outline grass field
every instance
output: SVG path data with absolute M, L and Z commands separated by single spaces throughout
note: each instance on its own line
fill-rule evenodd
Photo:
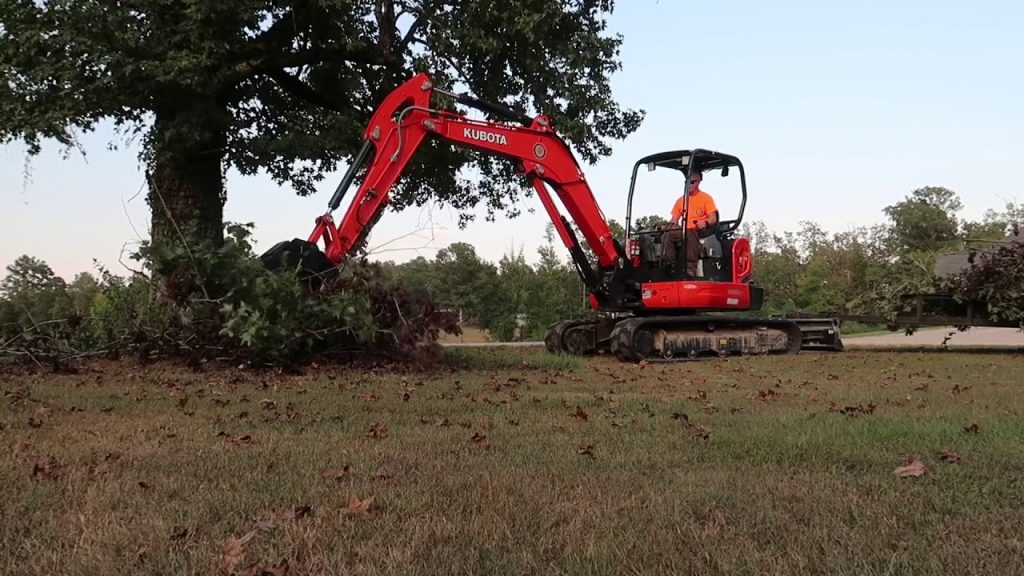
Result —
M 0 574 L 653 574 L 1021 574 L 1024 559 L 1024 373 L 1019 355 L 991 354 L 852 352 L 645 366 L 548 356 L 537 350 L 452 350 L 447 367 L 422 372 L 389 368 L 314 368 L 301 377 L 242 370 L 198 372 L 166 366 L 95 364 L 74 375 L 3 374 L 0 414 Z M 910 453 L 924 466 L 924 475 L 896 475 Z M 921 473 L 916 462 L 902 473 Z

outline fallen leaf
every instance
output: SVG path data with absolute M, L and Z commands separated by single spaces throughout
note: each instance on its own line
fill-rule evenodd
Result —
M 51 456 L 47 458 L 36 462 L 33 464 L 32 479 L 40 479 L 53 480 L 58 478 L 62 475 L 64 468 L 56 459 Z
M 254 440 L 251 435 L 246 434 L 240 436 L 227 438 L 227 442 L 236 446 L 245 446 L 253 444 Z
M 16 458 L 23 454 L 25 454 L 32 451 L 32 445 L 29 443 L 22 440 L 19 440 L 9 445 L 9 448 L 12 454 L 12 456 Z
M 965 433 L 972 434 L 976 435 L 980 433 L 980 429 L 978 423 L 973 423 L 963 429 Z
M 959 461 L 961 457 L 958 453 L 947 449 L 937 453 L 937 457 L 942 461 L 954 463 Z
M 914 390 L 919 391 L 927 391 L 929 387 L 929 383 L 926 382 L 914 388 Z
M 678 412 L 674 412 L 671 417 L 676 420 L 682 420 L 688 424 L 689 420 L 688 416 L 684 413 Z
M 269 399 L 264 399 L 260 401 L 261 408 L 267 410 L 272 409 L 276 407 L 276 401 Z
M 907 455 L 903 466 L 898 467 L 891 472 L 898 477 L 919 477 L 927 473 L 927 468 L 922 462 L 918 460 L 912 455 Z
M 439 419 L 438 419 L 436 423 L 436 426 L 441 427 L 449 427 L 451 424 L 448 418 L 444 417 Z
M 378 423 L 373 423 L 370 428 L 367 435 L 372 438 L 378 439 L 382 439 L 387 437 L 390 434 L 386 425 L 382 425 Z
M 147 482 L 141 480 L 137 482 L 138 486 L 143 489 L 148 489 L 152 486 Z
M 587 456 L 593 459 L 596 459 L 596 456 L 594 452 L 594 447 L 591 443 L 587 445 L 582 447 L 578 447 L 577 452 L 580 455 Z
M 642 360 L 638 363 L 638 367 L 643 368 L 649 365 L 651 363 L 647 360 Z
M 408 391 L 406 391 L 401 394 L 401 399 L 406 402 L 410 401 L 411 395 Z
M 360 396 L 360 399 L 366 401 L 374 401 L 378 399 L 379 398 L 377 394 L 373 392 L 369 392 L 371 393 L 364 394 Z
M 171 533 L 170 538 L 172 540 L 183 540 L 189 538 L 192 532 L 189 528 L 182 528 Z
M 295 506 L 289 509 L 282 514 L 281 517 L 286 520 L 296 520 L 301 519 L 312 514 L 312 507 L 309 505 L 304 505 L 302 506 Z
M 710 439 L 711 435 L 711 430 L 703 425 L 698 425 L 694 431 L 694 435 L 702 440 L 706 440 Z
M 479 432 L 475 432 L 471 438 L 471 440 L 474 444 L 485 447 L 489 445 L 489 442 L 487 438 L 487 435 Z
M 760 401 L 765 402 L 777 396 L 777 393 L 771 389 L 765 390 L 759 390 L 758 395 Z
M 333 479 L 339 481 L 344 478 L 348 475 L 350 468 L 349 464 L 339 469 L 325 472 L 321 475 L 324 477 Z
M 373 507 L 374 501 L 374 497 L 370 497 L 364 500 L 359 499 L 356 495 L 351 495 L 346 509 L 344 510 L 345 514 L 353 515 L 357 515 L 365 519 L 373 518 L 374 513 Z
M 232 573 L 236 565 L 244 559 L 246 552 L 246 544 L 256 533 L 256 531 L 252 531 L 239 538 L 229 538 L 224 544 L 222 552 L 222 567 L 225 572 Z
M 587 412 L 582 409 L 581 407 L 577 406 L 574 415 L 573 413 L 573 418 L 577 421 L 584 422 L 588 421 L 588 416 Z

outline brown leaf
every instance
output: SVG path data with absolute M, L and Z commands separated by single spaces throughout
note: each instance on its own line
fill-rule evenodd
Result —
M 583 456 L 587 456 L 593 459 L 596 459 L 596 456 L 594 452 L 594 447 L 592 444 L 588 444 L 588 445 L 577 448 L 577 453 Z
M 170 536 L 170 540 L 185 540 L 191 536 L 192 532 L 189 528 L 185 527 L 174 531 Z
M 233 572 L 234 568 L 244 559 L 246 552 L 246 545 L 256 533 L 256 531 L 252 531 L 239 538 L 230 538 L 224 543 L 222 551 L 222 567 L 225 572 L 229 573 Z
M 439 419 L 436 422 L 436 426 L 441 427 L 449 427 L 451 424 L 448 418 L 444 417 Z
M 926 382 L 916 387 L 913 389 L 916 391 L 927 391 L 929 387 L 929 384 L 930 383 Z
M 312 507 L 308 504 L 303 506 L 295 506 L 285 511 L 280 517 L 286 520 L 297 520 L 303 518 L 312 514 Z
M 364 500 L 359 499 L 356 495 L 351 495 L 347 507 L 344 511 L 345 514 L 352 515 L 356 515 L 365 519 L 372 518 L 375 514 L 373 505 L 374 503 L 374 497 L 370 497 Z
M 684 413 L 678 412 L 674 412 L 671 417 L 672 419 L 679 420 L 683 420 L 683 421 L 688 423 L 689 421 L 689 417 Z
M 573 417 L 576 421 L 583 422 L 588 421 L 588 416 L 587 412 L 582 409 L 581 407 L 577 406 L 574 415 L 573 413 Z
M 406 391 L 401 394 L 401 399 L 406 402 L 410 401 L 411 395 L 408 391 Z
M 64 467 L 54 458 L 51 456 L 45 459 L 35 462 L 33 466 L 32 475 L 32 479 L 39 479 L 54 480 L 60 477 L 64 471 Z
M 240 436 L 227 438 L 227 442 L 236 446 L 247 446 L 253 444 L 254 440 L 251 435 L 246 434 Z
M 377 394 L 373 392 L 369 392 L 371 393 L 364 394 L 360 396 L 360 399 L 366 401 L 374 401 L 378 399 L 379 398 Z
M 148 489 L 152 486 L 147 482 L 141 480 L 137 482 L 138 486 L 143 489 Z
M 276 402 L 271 399 L 264 399 L 259 402 L 263 410 L 268 410 L 276 408 Z
M 963 429 L 965 433 L 976 435 L 980 433 L 980 428 L 977 423 L 973 423 Z
M 321 475 L 326 478 L 330 478 L 339 481 L 344 478 L 348 475 L 350 469 L 350 465 L 346 465 L 340 469 L 325 472 Z
M 698 425 L 694 431 L 694 436 L 703 440 L 709 440 L 712 434 L 711 430 L 703 425 Z
M 12 454 L 12 456 L 16 458 L 33 450 L 33 448 L 31 444 L 22 440 L 19 440 L 9 445 L 9 448 Z
M 965 392 L 971 388 L 970 386 L 962 387 L 958 384 L 955 384 L 951 391 L 953 395 L 958 395 L 963 392 Z
M 475 444 L 481 446 L 488 446 L 489 442 L 486 434 L 479 432 L 475 432 L 471 438 L 471 441 Z
M 918 460 L 912 455 L 907 455 L 903 466 L 898 467 L 891 472 L 898 477 L 919 477 L 927 473 L 927 468 L 922 462 Z
M 942 461 L 954 463 L 960 460 L 960 455 L 954 451 L 948 449 L 938 452 L 936 456 Z
M 387 437 L 389 433 L 387 426 L 377 423 L 373 423 L 370 428 L 367 435 L 372 438 L 378 439 L 382 439 Z
M 765 402 L 773 398 L 777 397 L 777 393 L 771 389 L 767 389 L 765 390 L 759 390 L 758 395 L 760 401 Z

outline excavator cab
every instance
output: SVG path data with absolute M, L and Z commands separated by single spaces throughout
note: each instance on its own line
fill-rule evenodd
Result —
M 640 282 L 653 282 L 679 280 L 718 282 L 734 282 L 733 250 L 734 234 L 742 220 L 747 194 L 743 165 L 737 157 L 703 149 L 660 152 L 641 158 L 634 164 L 627 202 L 624 245 L 628 247 L 634 270 L 634 279 Z M 703 175 L 702 188 L 714 197 L 719 213 L 719 222 L 697 233 L 700 257 L 695 266 L 686 267 L 687 235 L 678 231 L 674 234 L 666 234 L 668 227 L 664 218 L 634 218 L 634 210 L 656 211 L 656 216 L 666 213 L 676 198 L 685 196 L 690 175 L 698 172 Z M 716 190 L 705 190 L 705 183 L 712 182 L 715 175 L 728 179 L 732 189 L 720 196 Z M 658 179 L 647 179 L 638 195 L 638 176 L 641 172 L 658 172 Z M 666 246 L 673 241 L 675 246 Z

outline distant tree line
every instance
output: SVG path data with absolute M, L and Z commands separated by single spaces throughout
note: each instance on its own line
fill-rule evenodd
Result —
M 99 277 L 83 271 L 68 282 L 56 275 L 45 262 L 25 254 L 9 265 L 0 285 L 0 354 L 60 358 L 129 351 L 167 356 L 185 350 L 192 358 L 210 354 L 277 362 L 319 351 L 332 337 L 336 348 L 377 343 L 409 350 L 432 338 L 451 321 L 448 312 L 461 313 L 464 325 L 476 325 L 496 340 L 511 340 L 520 317 L 528 320 L 525 338 L 540 339 L 550 323 L 591 314 L 582 281 L 549 226 L 545 242 L 530 261 L 522 251 L 509 251 L 495 263 L 482 258 L 469 243 L 454 243 L 440 250 L 432 260 L 422 257 L 398 264 L 391 262 L 353 264 L 348 281 L 310 299 L 287 276 L 262 271 L 248 244 L 248 231 L 234 226 L 225 246 L 175 257 L 199 266 L 206 283 L 183 300 L 171 300 L 143 275 L 121 278 L 101 269 Z M 807 221 L 795 231 L 774 232 L 761 222 L 747 223 L 739 233 L 751 239 L 755 255 L 754 278 L 768 293 L 762 313 L 887 313 L 900 294 L 945 291 L 991 302 L 990 310 L 1006 319 L 1024 319 L 1024 243 L 993 243 L 1017 232 L 1024 217 L 1024 207 L 1011 202 L 975 221 L 960 218 L 961 203 L 956 193 L 944 188 L 925 186 L 884 210 L 885 219 L 877 225 L 830 232 Z M 938 253 L 986 248 L 1001 247 L 978 262 L 970 273 L 943 283 L 932 275 Z M 664 221 L 650 215 L 638 221 L 637 229 L 647 229 Z M 623 227 L 611 220 L 612 233 L 621 238 Z M 147 267 L 168 259 L 167 254 L 154 260 L 146 256 Z
M 880 313 L 891 307 L 891 299 L 902 293 L 937 290 L 933 270 L 938 253 L 982 248 L 1009 235 L 1024 218 L 1024 206 L 1009 202 L 1000 210 L 990 209 L 978 222 L 958 217 L 962 204 L 956 192 L 940 187 L 923 187 L 884 209 L 884 220 L 878 224 L 841 231 L 827 231 L 814 222 L 803 222 L 796 231 L 772 231 L 762 222 L 746 223 L 739 233 L 751 239 L 755 257 L 754 277 L 757 284 L 766 289 L 767 297 L 762 313 Z M 384 268 L 411 291 L 462 312 L 464 320 L 490 332 L 493 338 L 507 341 L 512 335 L 517 315 L 526 314 L 530 321 L 529 338 L 541 338 L 549 323 L 589 313 L 582 283 L 561 245 L 555 245 L 550 227 L 546 244 L 539 248 L 537 262 L 530 264 L 522 252 L 508 252 L 496 264 L 483 259 L 469 243 L 454 243 L 439 251 L 433 260 L 422 257 L 400 264 L 388 263 Z M 648 229 L 665 221 L 657 215 L 639 218 L 636 229 Z M 609 223 L 617 237 L 622 237 L 622 227 L 614 220 Z

